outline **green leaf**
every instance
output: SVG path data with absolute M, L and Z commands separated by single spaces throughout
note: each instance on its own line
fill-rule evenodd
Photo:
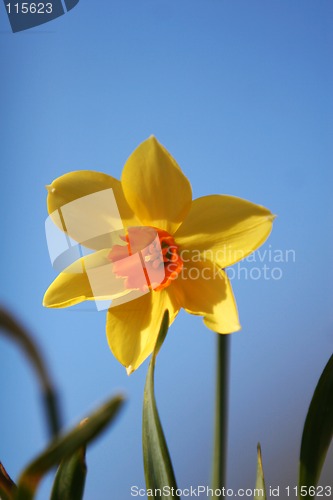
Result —
M 31 334 L 23 325 L 19 323 L 15 317 L 0 306 L 0 330 L 20 346 L 36 371 L 42 390 L 42 398 L 45 409 L 48 424 L 51 437 L 55 437 L 58 433 L 60 428 L 60 420 L 56 392 L 50 376 L 48 372 L 46 364 Z
M 259 442 L 257 448 L 257 470 L 256 485 L 254 493 L 254 500 L 266 500 L 267 496 L 266 494 L 266 490 L 262 462 L 261 447 Z
M 157 409 L 154 392 L 154 374 L 156 357 L 162 345 L 168 331 L 169 323 L 169 312 L 165 311 L 156 343 L 149 366 L 146 381 L 144 392 L 142 437 L 143 449 L 144 466 L 146 485 L 147 490 L 151 490 L 150 498 L 163 500 L 181 498 L 175 494 L 177 486 L 169 453 Z
M 307 496 L 302 496 L 303 499 L 310 499 L 315 497 L 309 489 L 310 486 L 315 487 L 318 483 L 327 452 L 331 442 L 333 434 L 333 354 L 325 367 L 319 380 L 310 405 L 304 426 L 301 446 L 300 457 L 299 487 L 306 487 L 302 490 L 307 492 Z
M 123 397 L 119 395 L 109 401 L 94 412 L 77 426 L 66 434 L 55 439 L 42 454 L 41 454 L 24 470 L 19 479 L 17 493 L 14 500 L 29 500 L 33 498 L 38 485 L 43 476 L 52 468 L 58 465 L 61 461 L 69 458 L 78 450 L 94 439 L 97 435 L 101 433 L 108 424 L 114 419 L 123 403 Z
M 59 467 L 55 479 L 50 500 L 82 500 L 84 491 L 85 481 L 87 470 L 85 460 L 85 447 L 83 447 L 78 450 L 69 458 L 63 461 Z
M 0 499 L 3 500 L 11 500 L 13 497 L 16 491 L 16 486 L 8 474 L 1 462 L 0 463 Z

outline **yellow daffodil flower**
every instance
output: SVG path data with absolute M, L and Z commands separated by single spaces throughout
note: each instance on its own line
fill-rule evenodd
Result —
M 44 297 L 43 306 L 57 308 L 70 306 L 86 300 L 113 299 L 112 306 L 108 309 L 106 327 L 108 343 L 114 355 L 126 368 L 128 373 L 133 372 L 151 353 L 155 344 L 164 310 L 169 309 L 171 324 L 182 307 L 191 314 L 202 316 L 206 327 L 218 333 L 230 333 L 240 329 L 237 309 L 230 283 L 224 269 L 243 259 L 259 247 L 270 234 L 274 217 L 266 208 L 236 197 L 221 195 L 206 196 L 193 200 L 190 183 L 170 154 L 154 137 L 150 137 L 135 150 L 125 164 L 120 181 L 108 175 L 93 171 L 79 171 L 66 174 L 55 180 L 48 188 L 48 211 L 51 216 L 75 200 L 109 189 L 113 191 L 121 220 L 127 232 L 115 243 L 106 243 L 104 248 L 89 245 L 96 251 L 86 257 L 84 271 L 76 271 L 75 263 L 62 271 L 48 289 Z M 91 261 L 93 268 L 100 265 L 101 258 L 103 264 L 112 262 L 116 285 L 122 285 L 113 296 L 107 297 L 94 293 L 88 270 Z M 140 251 L 144 246 L 146 250 L 140 259 L 145 271 L 140 278 L 135 268 L 131 270 L 122 257 Z M 64 228 L 71 238 L 80 242 L 79 230 L 86 224 L 87 209 L 77 210 L 75 229 Z M 99 204 L 89 207 L 89 216 L 93 216 L 97 223 L 108 218 Z M 123 295 L 128 292 L 140 292 L 138 297 L 124 302 Z M 149 237 L 149 227 L 157 237 L 158 242 Z M 162 279 L 155 274 L 162 271 Z

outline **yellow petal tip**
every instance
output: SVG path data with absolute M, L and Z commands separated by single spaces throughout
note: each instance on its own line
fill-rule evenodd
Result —
M 126 367 L 126 371 L 128 376 L 132 374 L 134 371 L 134 367 L 133 369 L 132 365 L 128 365 L 130 366 Z
M 55 188 L 51 185 L 47 185 L 45 186 L 48 192 L 48 193 L 53 194 L 55 192 Z

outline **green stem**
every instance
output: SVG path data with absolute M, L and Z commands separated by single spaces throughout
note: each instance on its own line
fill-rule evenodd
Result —
M 212 475 L 212 490 L 223 490 L 226 486 L 225 482 L 226 476 L 227 435 L 228 413 L 228 385 L 229 363 L 229 335 L 217 334 L 217 355 L 216 378 L 215 428 L 214 431 L 214 449 Z M 213 500 L 224 498 L 224 494 L 220 496 L 213 494 Z

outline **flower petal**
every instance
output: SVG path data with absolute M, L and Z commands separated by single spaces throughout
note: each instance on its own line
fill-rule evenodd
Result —
M 222 195 L 212 195 L 196 199 L 192 203 L 191 209 L 187 217 L 175 235 L 176 242 L 184 248 L 189 258 L 193 259 L 195 255 L 199 254 L 219 265 L 223 268 L 231 265 L 246 257 L 264 243 L 271 231 L 274 217 L 268 209 L 237 197 Z
M 124 227 L 141 225 L 140 224 L 125 199 L 120 181 L 106 174 L 93 171 L 84 170 L 68 173 L 54 180 L 51 185 L 47 186 L 48 192 L 47 204 L 49 213 L 54 223 L 71 236 L 74 240 L 84 244 L 90 248 L 99 249 L 106 247 L 107 235 Z
M 169 295 L 167 290 L 162 290 L 158 292 L 150 292 L 141 297 L 121 305 L 110 308 L 107 315 L 107 323 L 106 325 L 107 337 L 110 348 L 114 355 L 127 369 L 128 375 L 137 369 L 140 365 L 152 352 L 157 338 L 164 311 L 168 308 L 170 315 L 170 324 L 174 321 L 179 309 L 176 303 Z
M 122 185 L 126 199 L 134 212 L 140 220 L 142 224 L 163 229 L 172 234 L 182 222 L 190 209 L 192 196 L 190 183 L 168 151 L 152 136 L 141 144 L 128 159 L 124 167 L 122 175 Z
M 185 262 L 182 272 L 171 286 L 177 301 L 188 313 L 203 316 L 205 325 L 210 329 L 219 333 L 229 333 L 237 331 L 241 328 L 239 322 L 237 308 L 230 283 L 224 271 L 220 269 L 208 260 L 204 262 Z
M 49 287 L 44 296 L 43 303 L 44 307 L 57 308 L 68 307 L 82 302 L 86 300 L 112 300 L 123 296 L 130 293 L 131 291 L 126 284 L 126 280 L 117 275 L 114 268 L 114 264 L 110 261 L 109 257 L 110 249 L 105 249 L 86 256 L 79 259 L 65 269 L 57 277 Z

